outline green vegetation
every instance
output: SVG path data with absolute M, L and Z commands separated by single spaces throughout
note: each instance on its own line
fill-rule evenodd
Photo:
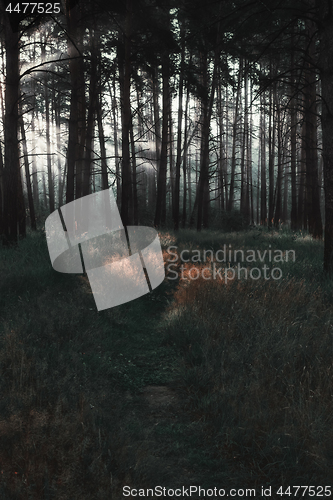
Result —
M 219 250 L 225 243 L 235 249 L 295 249 L 297 262 L 281 263 L 282 280 L 230 280 L 227 285 L 217 280 L 167 280 L 151 294 L 130 303 L 97 313 L 87 278 L 54 272 L 50 265 L 44 233 L 32 234 L 16 248 L 0 248 L 0 499 L 91 499 L 122 498 L 122 486 L 153 487 L 158 484 L 174 488 L 184 485 L 197 484 L 203 487 L 246 487 L 332 484 L 333 447 L 333 356 L 332 283 L 322 275 L 323 244 L 299 233 L 256 229 L 235 233 L 180 231 L 178 235 L 165 231 L 160 237 L 165 251 L 171 244 L 181 249 Z M 169 393 L 161 393 L 154 403 L 148 404 L 144 395 L 154 386 L 169 389 L 176 396 L 174 405 L 161 404 Z

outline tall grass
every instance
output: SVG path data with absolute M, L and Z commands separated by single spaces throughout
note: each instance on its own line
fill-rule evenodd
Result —
M 92 499 L 121 498 L 120 485 L 140 481 L 144 483 L 151 453 L 146 442 L 144 426 L 136 424 L 137 417 L 125 394 L 147 384 L 164 383 L 170 376 L 172 362 L 168 348 L 161 345 L 161 339 L 154 330 L 156 316 L 160 314 L 162 301 L 159 293 L 106 311 L 97 312 L 87 279 L 81 276 L 67 275 L 53 271 L 49 259 L 44 234 L 30 236 L 15 249 L 0 248 L 0 499 Z
M 210 245 L 215 248 L 226 241 L 236 248 L 264 248 L 266 240 L 274 249 L 296 249 L 296 263 L 282 264 L 284 277 L 280 280 L 230 280 L 226 283 L 220 280 L 187 279 L 180 281 L 174 295 L 174 301 L 165 316 L 165 327 L 169 341 L 177 348 L 182 357 L 179 367 L 182 391 L 187 397 L 189 409 L 201 423 L 207 438 L 207 448 L 212 458 L 218 459 L 222 471 L 226 467 L 239 485 L 332 484 L 333 447 L 333 310 L 330 302 L 331 284 L 324 279 L 321 271 L 322 243 L 290 234 L 250 233 L 240 235 L 221 235 L 203 234 L 191 241 L 192 248 Z M 190 240 L 186 236 L 179 248 L 184 249 Z
M 166 260 L 170 255 L 168 248 L 176 245 L 178 254 L 184 249 L 217 250 L 229 244 L 235 249 L 296 249 L 296 262 L 281 263 L 283 278 L 277 281 L 251 280 L 189 280 L 188 270 L 193 266 L 204 268 L 206 263 L 188 263 L 182 280 L 166 280 L 160 287 L 140 299 L 109 310 L 97 312 L 87 279 L 83 276 L 68 275 L 54 272 L 50 264 L 44 234 L 31 235 L 15 249 L 0 248 L 0 499 L 121 499 L 123 484 L 138 487 L 168 484 L 172 487 L 184 484 L 247 486 L 251 485 L 332 484 L 333 447 L 332 368 L 332 283 L 321 274 L 323 245 L 300 233 L 253 231 L 232 233 L 181 231 L 177 234 L 166 231 L 160 235 Z M 152 416 L 140 395 L 140 390 L 148 386 L 169 384 L 176 388 L 180 395 L 177 414 L 168 415 L 166 410 Z

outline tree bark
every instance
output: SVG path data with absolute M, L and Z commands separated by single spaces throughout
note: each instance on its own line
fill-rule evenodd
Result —
M 184 79 L 183 77 L 185 61 L 185 32 L 183 23 L 180 19 L 180 36 L 182 41 L 181 48 L 181 59 L 179 81 L 178 107 L 177 142 L 177 155 L 175 169 L 175 177 L 173 209 L 173 217 L 174 229 L 177 231 L 179 228 L 180 195 L 180 180 L 181 158 L 181 135 L 183 108 L 183 93 Z M 184 186 L 186 183 L 184 179 Z
M 168 100 L 170 99 L 169 76 L 169 55 L 164 52 L 162 59 L 162 74 L 163 96 L 162 123 L 162 141 L 158 175 L 156 207 L 154 225 L 157 226 L 165 224 L 166 220 L 166 189 L 167 167 L 167 156 L 168 134 L 168 121 L 169 115 L 168 111 L 169 107 Z
M 269 118 L 269 200 L 268 221 L 268 225 L 271 226 L 273 221 L 274 213 L 274 171 L 275 149 L 275 112 L 273 100 L 272 91 L 270 93 Z
M 31 230 L 37 230 L 36 224 L 35 211 L 34 206 L 32 189 L 30 175 L 29 161 L 27 147 L 25 131 L 23 116 L 20 116 L 20 126 L 23 152 L 25 169 L 26 183 L 27 187 L 28 201 L 30 220 Z
M 318 2 L 317 7 L 321 19 L 320 34 L 320 62 L 319 60 L 322 91 L 322 114 L 323 160 L 325 199 L 325 221 L 324 244 L 324 269 L 331 277 L 333 273 L 333 139 L 333 41 L 333 20 L 332 5 L 330 1 Z
M 279 223 L 282 216 L 282 128 L 281 111 L 279 99 L 276 86 L 275 87 L 274 92 L 274 96 L 275 104 L 277 112 L 277 126 L 278 146 L 277 155 L 278 165 L 278 169 L 276 185 L 275 210 L 274 221 L 274 225 L 277 227 Z
M 48 82 L 46 72 L 43 80 L 44 86 L 45 115 L 46 139 L 47 165 L 48 179 L 48 187 L 49 209 L 50 213 L 54 212 L 55 208 L 54 183 L 52 168 L 51 153 L 50 130 L 50 113 L 49 109 L 50 105 L 49 93 Z M 43 63 L 46 58 L 46 41 L 42 39 L 42 33 L 41 36 L 41 59 Z
M 314 64 L 315 50 L 315 34 L 316 28 L 313 20 L 306 20 L 307 32 L 309 39 L 308 49 L 306 54 L 305 69 L 305 109 L 306 137 L 305 141 L 306 153 L 306 173 L 307 195 L 307 210 L 308 228 L 311 235 L 316 238 L 322 238 L 322 225 L 320 207 L 318 179 L 317 137 L 317 119 L 316 96 L 316 72 Z
M 243 76 L 243 61 L 241 58 L 239 61 L 238 80 L 237 85 L 235 106 L 234 113 L 233 128 L 232 126 L 233 136 L 232 152 L 231 161 L 231 174 L 229 194 L 228 211 L 230 211 L 233 209 L 234 199 L 235 179 L 236 161 L 236 151 L 237 137 L 238 127 L 239 107 L 239 103 L 241 91 L 241 84 Z
M 132 164 L 133 193 L 133 203 L 134 215 L 133 219 L 134 225 L 138 225 L 139 217 L 138 191 L 137 180 L 137 171 L 136 156 L 134 136 L 133 127 L 133 120 L 131 120 L 130 133 L 131 150 Z
M 298 226 L 297 203 L 296 169 L 297 163 L 296 155 L 297 153 L 297 116 L 295 88 L 296 86 L 296 75 L 295 60 L 294 39 L 295 41 L 294 32 L 295 28 L 293 28 L 291 43 L 291 66 L 290 89 L 291 94 L 290 115 L 290 132 L 291 154 L 290 168 L 291 170 L 291 229 L 296 230 Z
M 5 14 L 5 38 L 6 60 L 5 114 L 4 128 L 5 150 L 5 157 L 3 173 L 3 240 L 4 244 L 16 244 L 20 232 L 24 235 L 25 214 L 22 210 L 22 203 L 24 208 L 22 184 L 20 177 L 19 154 L 18 129 L 19 76 L 19 31 L 13 32 L 9 20 L 8 15 Z
M 68 35 L 68 40 L 69 66 L 71 86 L 70 113 L 69 124 L 67 160 L 67 176 L 66 203 L 73 201 L 76 195 L 77 198 L 81 196 L 81 173 L 78 167 L 77 162 L 80 153 L 79 142 L 79 120 L 82 121 L 83 116 L 83 103 L 79 101 L 84 97 L 84 86 L 81 88 L 84 81 L 82 83 L 82 65 L 79 65 L 79 59 L 81 56 L 78 44 L 78 5 L 71 7 L 71 0 L 66 0 L 66 11 Z
M 90 35 L 92 47 L 91 48 L 91 60 L 90 75 L 89 98 L 86 132 L 85 145 L 85 153 L 84 166 L 82 180 L 82 196 L 88 195 L 90 190 L 90 185 L 92 161 L 92 146 L 94 134 L 95 122 L 98 96 L 97 95 L 97 82 L 98 60 L 97 48 L 94 39 L 94 33 L 91 29 Z
M 119 73 L 121 85 L 122 101 L 122 162 L 122 177 L 121 200 L 121 215 L 122 221 L 125 226 L 133 224 L 133 207 L 132 184 L 132 179 L 130 157 L 130 140 L 129 136 L 130 132 L 131 120 L 130 90 L 131 82 L 131 44 L 132 22 L 132 0 L 126 0 L 126 13 L 124 37 L 124 61 L 119 60 Z
M 266 132 L 265 109 L 265 93 L 261 99 L 261 116 L 260 139 L 260 147 L 261 153 L 260 160 L 260 173 L 261 171 L 260 182 L 261 186 L 260 193 L 260 225 L 267 225 L 267 199 L 266 176 Z

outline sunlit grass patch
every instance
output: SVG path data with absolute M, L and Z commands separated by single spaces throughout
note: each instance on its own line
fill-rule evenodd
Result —
M 177 240 L 175 234 L 170 231 L 160 231 L 159 233 L 159 237 L 162 248 L 164 248 L 175 244 Z

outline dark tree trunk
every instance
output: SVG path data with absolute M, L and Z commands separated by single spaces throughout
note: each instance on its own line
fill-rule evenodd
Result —
M 58 181 L 58 207 L 62 206 L 63 202 L 64 181 L 61 170 L 61 162 L 60 158 L 61 144 L 60 136 L 61 138 L 61 131 L 60 108 L 60 92 L 57 96 L 55 92 L 53 98 L 54 103 L 53 106 L 54 112 L 56 131 L 57 156 Z
M 318 2 L 318 11 L 321 17 L 320 44 L 320 67 L 322 90 L 322 125 L 323 147 L 323 160 L 325 196 L 325 222 L 324 245 L 324 269 L 331 277 L 333 273 L 333 140 L 333 77 L 333 39 L 332 35 L 333 31 L 333 18 L 331 2 Z
M 322 238 L 322 225 L 320 207 L 318 179 L 317 135 L 317 120 L 316 97 L 316 71 L 314 66 L 315 48 L 315 39 L 314 37 L 316 28 L 312 21 L 308 19 L 307 24 L 308 37 L 310 41 L 306 55 L 305 68 L 305 109 L 306 137 L 305 141 L 306 153 L 306 173 L 307 195 L 307 209 L 308 229 L 312 236 L 316 238 Z
M 36 149 L 35 118 L 37 117 L 36 104 L 36 79 L 31 77 L 31 84 L 32 106 L 31 131 L 32 143 L 32 150 L 33 154 L 32 159 L 32 184 L 34 204 L 35 209 L 38 211 L 39 207 L 39 194 L 38 179 L 36 157 Z M 34 34 L 33 39 L 32 64 L 35 65 L 35 59 L 36 49 L 35 36 Z
M 25 131 L 23 117 L 22 115 L 20 118 L 20 128 L 21 132 L 22 146 L 24 158 L 25 172 L 27 189 L 30 220 L 31 229 L 36 231 L 36 222 L 35 213 L 31 183 L 30 175 L 29 162 L 27 147 Z
M 150 204 L 150 209 L 154 209 L 156 212 L 157 194 L 157 187 L 156 185 L 158 181 L 159 171 L 161 152 L 161 128 L 160 117 L 159 94 L 159 72 L 158 67 L 155 67 L 153 72 L 152 81 L 153 105 L 153 120 L 154 124 L 155 146 L 155 158 L 156 170 L 151 170 L 149 174 L 149 184 L 150 188 L 149 190 L 150 194 L 149 199 L 150 199 L 149 206 Z
M 265 111 L 265 93 L 262 98 L 261 118 L 260 137 L 260 148 L 261 152 L 260 165 L 260 170 L 261 174 L 260 181 L 261 186 L 260 195 L 260 222 L 263 226 L 267 224 L 267 199 L 266 176 L 266 134 Z
M 121 204 L 121 185 L 120 164 L 118 146 L 118 127 L 117 112 L 116 89 L 116 78 L 114 75 L 113 82 L 113 87 L 112 91 L 109 83 L 109 91 L 111 98 L 112 117 L 113 125 L 113 130 L 114 152 L 116 172 L 116 197 L 118 208 Z
M 250 84 L 250 114 L 249 122 L 248 145 L 248 155 L 247 159 L 249 176 L 249 192 L 250 214 L 250 221 L 253 226 L 254 223 L 254 212 L 253 189 L 253 180 L 252 157 L 252 129 L 253 125 L 252 120 L 252 94 L 251 81 Z
M 185 61 L 185 37 L 184 39 L 185 32 L 182 21 L 181 24 L 180 34 L 182 42 L 181 51 L 181 60 L 179 82 L 178 109 L 178 116 L 177 139 L 177 154 L 175 170 L 175 180 L 173 202 L 173 215 L 174 229 L 177 231 L 179 228 L 180 195 L 180 180 L 181 158 L 181 131 L 182 125 L 183 103 L 183 91 L 184 79 L 183 77 Z
M 235 107 L 233 125 L 233 140 L 231 162 L 231 174 L 229 195 L 228 206 L 228 211 L 231 211 L 233 209 L 234 199 L 235 179 L 236 161 L 236 150 L 237 138 L 238 124 L 239 108 L 239 104 L 241 89 L 241 84 L 243 76 L 243 62 L 240 58 L 239 64 L 238 79 L 236 95 Z
M 133 127 L 133 120 L 131 120 L 130 133 L 131 150 L 132 164 L 132 171 L 133 187 L 132 185 L 133 193 L 133 201 L 134 217 L 133 219 L 134 225 L 138 225 L 139 217 L 138 193 L 137 184 L 137 169 L 136 158 L 135 145 Z
M 158 174 L 156 208 L 155 214 L 154 225 L 157 226 L 165 224 L 166 220 L 166 189 L 167 167 L 167 156 L 168 134 L 168 121 L 169 115 L 168 111 L 169 107 L 170 92 L 169 83 L 169 55 L 164 53 L 162 63 L 162 80 L 163 88 L 162 133 L 162 142 Z
M 97 103 L 97 79 L 98 57 L 96 45 L 94 39 L 94 33 L 91 29 L 90 36 L 92 41 L 91 56 L 90 78 L 89 95 L 89 99 L 87 121 L 85 144 L 85 153 L 84 166 L 82 180 L 82 196 L 88 195 L 90 190 L 90 183 L 92 164 L 92 146 L 94 134 L 95 122 Z
M 168 150 L 170 170 L 169 189 L 169 212 L 171 212 L 173 218 L 174 211 L 175 187 L 175 168 L 173 150 L 173 125 L 172 108 L 171 95 L 171 91 L 169 91 L 168 108 Z
M 104 132 L 102 118 L 102 113 L 101 98 L 100 94 L 97 98 L 97 107 L 96 112 L 98 127 L 98 131 L 100 147 L 101 155 L 101 182 L 102 190 L 108 189 L 109 185 L 108 184 L 108 170 L 106 158 L 106 152 Z
M 79 84 L 78 79 L 78 58 L 80 55 L 77 47 L 72 41 L 76 39 L 77 21 L 77 6 L 70 8 L 71 0 L 66 0 L 66 5 L 67 27 L 69 36 L 68 41 L 68 52 L 71 59 L 69 61 L 69 65 L 71 84 L 70 114 L 69 123 L 68 139 L 67 160 L 67 176 L 66 199 L 66 203 L 73 201 L 75 196 L 75 167 L 77 155 L 78 135 L 78 88 Z
M 130 140 L 129 136 L 130 132 L 131 120 L 130 92 L 131 80 L 131 43 L 132 21 L 132 0 L 126 0 L 126 13 L 124 39 L 124 61 L 119 58 L 119 75 L 121 84 L 122 106 L 122 177 L 121 200 L 121 215 L 122 221 L 125 226 L 133 224 L 133 206 L 132 183 L 132 179 L 130 157 Z
M 297 212 L 298 218 L 298 227 L 299 229 L 307 227 L 307 220 L 305 207 L 306 195 L 306 157 L 305 134 L 305 121 L 303 121 L 301 132 L 301 156 L 299 164 L 299 170 L 298 174 L 299 180 L 298 203 L 298 208 Z
M 217 88 L 218 96 L 218 101 L 217 99 L 218 109 L 219 145 L 219 153 L 218 176 L 218 194 L 219 208 L 223 210 L 225 209 L 224 184 L 224 180 L 225 174 L 224 170 L 225 160 L 223 134 L 224 134 L 223 119 L 222 95 L 221 88 L 221 81 L 219 81 L 218 90 Z
M 48 82 L 46 74 L 44 74 L 44 95 L 45 105 L 46 139 L 47 165 L 48 179 L 48 187 L 49 209 L 51 214 L 55 209 L 54 184 L 53 174 L 52 169 L 51 150 L 50 135 L 50 104 Z M 41 58 L 44 63 L 46 56 L 46 42 L 42 38 L 42 33 L 41 36 Z
M 210 194 L 209 192 L 209 140 L 211 119 L 217 82 L 217 75 L 219 59 L 219 35 L 220 27 L 219 25 L 217 35 L 217 43 L 214 56 L 214 65 L 210 92 L 208 92 L 208 53 L 202 53 L 202 60 L 201 58 L 203 81 L 203 88 L 206 89 L 206 96 L 202 103 L 202 113 L 203 119 L 201 143 L 200 172 L 196 198 L 197 208 L 197 230 L 200 231 L 202 226 L 207 229 L 209 225 Z
M 3 233 L 3 217 L 4 205 L 3 207 L 4 199 L 4 191 L 3 178 L 4 172 L 3 155 L 2 151 L 1 142 L 0 143 L 0 235 L 4 234 Z
M 187 158 L 188 144 L 187 140 L 188 132 L 188 112 L 190 96 L 190 90 L 188 87 L 187 91 L 186 102 L 185 106 L 184 129 L 184 135 L 183 158 L 183 200 L 182 223 L 182 227 L 185 228 L 187 215 L 187 195 L 188 191 L 187 186 L 190 182 L 190 173 L 187 174 Z M 190 196 L 190 190 L 189 192 L 189 198 Z
M 278 146 L 277 157 L 278 163 L 278 169 L 276 185 L 275 210 L 274 221 L 274 225 L 278 227 L 282 214 L 282 127 L 281 112 L 279 98 L 276 86 L 274 92 L 275 104 L 277 112 L 277 124 Z
M 13 32 L 7 15 L 5 15 L 5 38 L 6 60 L 5 116 L 4 126 L 5 152 L 5 157 L 3 175 L 3 240 L 4 244 L 11 244 L 17 242 L 19 233 L 24 235 L 25 231 L 25 211 L 21 209 L 24 205 L 22 185 L 20 176 L 19 155 L 18 128 L 19 77 L 19 32 Z
M 290 114 L 291 126 L 290 132 L 291 154 L 291 160 L 290 164 L 291 172 L 291 229 L 296 230 L 298 226 L 297 203 L 296 171 L 296 167 L 297 163 L 296 161 L 297 141 L 297 120 L 296 97 L 295 93 L 296 81 L 295 56 L 294 45 L 294 29 L 293 27 L 291 46 L 291 83 L 290 87 L 291 95 Z
M 274 213 L 274 170 L 275 148 L 275 114 L 273 100 L 271 91 L 270 95 L 269 118 L 269 200 L 268 221 L 268 225 L 271 226 L 273 221 Z

